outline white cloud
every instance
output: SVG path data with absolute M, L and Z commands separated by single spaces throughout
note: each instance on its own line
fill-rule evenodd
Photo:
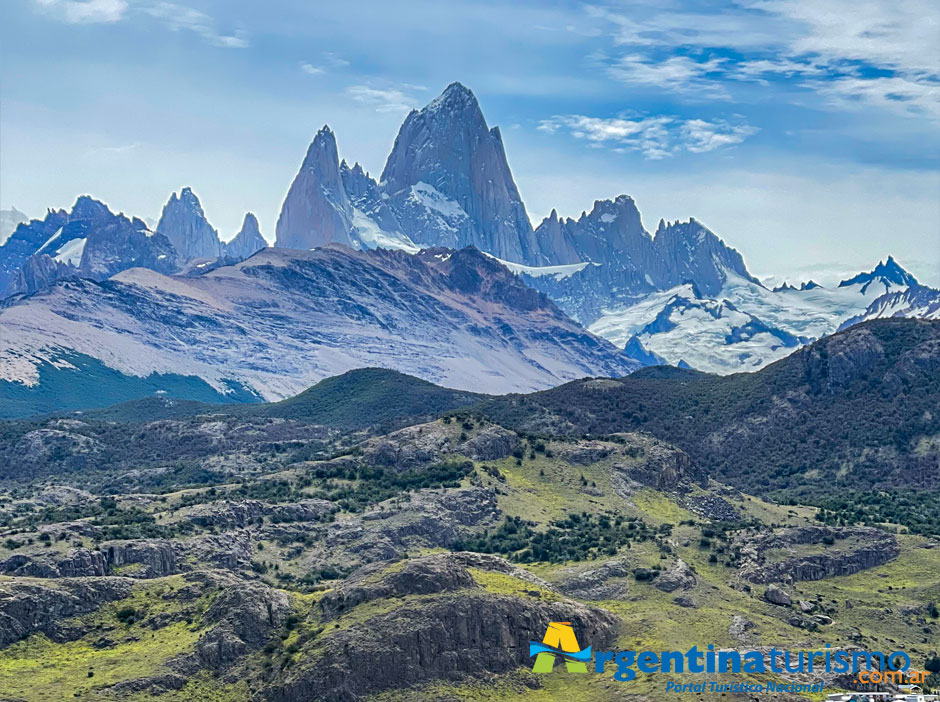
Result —
M 245 48 L 249 45 L 243 33 L 239 31 L 231 34 L 223 34 L 216 29 L 215 24 L 210 16 L 200 11 L 179 4 L 168 2 L 161 2 L 146 9 L 147 13 L 160 20 L 172 31 L 190 31 L 196 34 L 214 46 L 225 48 Z
M 682 93 L 704 93 L 716 97 L 725 96 L 726 92 L 712 76 L 722 70 L 723 59 L 712 59 L 698 61 L 686 56 L 673 56 L 660 62 L 634 53 L 619 57 L 608 69 L 608 73 L 611 77 L 628 84 L 659 87 Z
M 699 119 L 693 119 L 684 123 L 680 130 L 686 149 L 694 153 L 704 153 L 743 142 L 748 137 L 757 133 L 758 129 L 749 125 L 732 125 L 721 121 L 711 122 Z
M 940 82 L 926 82 L 914 81 L 899 77 L 862 78 L 855 76 L 849 76 L 827 81 L 814 81 L 806 84 L 827 98 L 829 103 L 843 109 L 856 109 L 861 107 L 872 106 L 909 115 L 926 116 L 940 122 Z
M 345 92 L 354 100 L 363 104 L 373 106 L 377 112 L 402 112 L 410 110 L 417 101 L 404 91 L 397 88 L 379 89 L 361 85 L 354 85 L 347 88 Z
M 301 63 L 300 67 L 302 71 L 310 75 L 319 75 L 325 73 L 325 69 L 319 66 L 316 66 L 309 63 Z
M 767 83 L 772 78 L 807 78 L 796 85 L 821 95 L 827 107 L 841 109 L 861 105 L 940 120 L 940 50 L 940 16 L 934 0 L 743 0 L 717 14 L 665 11 L 620 13 L 597 7 L 589 8 L 589 16 L 608 25 L 613 45 L 624 54 L 607 62 L 607 74 L 626 83 L 659 87 L 677 93 L 730 98 L 731 81 Z
M 35 4 L 47 12 L 66 22 L 75 24 L 86 23 L 113 23 L 122 19 L 128 6 L 126 0 L 34 0 Z
M 618 151 L 628 150 L 637 151 L 649 160 L 660 160 L 683 150 L 695 153 L 702 153 L 733 145 L 743 141 L 759 130 L 746 124 L 733 125 L 723 121 L 685 120 L 670 116 L 649 117 L 636 119 L 616 118 L 600 118 L 577 115 L 565 115 L 543 120 L 537 128 L 545 133 L 554 133 L 562 128 L 567 129 L 575 139 L 587 140 L 592 147 L 609 146 Z

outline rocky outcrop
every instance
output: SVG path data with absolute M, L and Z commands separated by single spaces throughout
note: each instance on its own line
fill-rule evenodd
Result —
M 716 521 L 734 522 L 740 519 L 739 513 L 728 501 L 717 495 L 711 493 L 688 496 L 684 501 L 685 506 L 694 513 L 705 518 Z
M 265 509 L 266 514 L 273 523 L 296 522 L 305 522 L 320 521 L 337 510 L 336 506 L 329 501 L 318 499 L 308 499 L 288 503 L 271 505 Z
M 845 528 L 808 526 L 786 529 L 762 536 L 751 534 L 740 535 L 736 540 L 743 562 L 739 572 L 742 578 L 754 583 L 811 581 L 836 576 L 848 575 L 886 563 L 899 555 L 900 548 L 896 537 L 879 529 L 864 527 Z M 792 550 L 793 555 L 774 562 L 767 562 L 766 553 L 769 549 Z M 799 554 L 799 545 L 828 544 L 822 553 Z M 843 545 L 848 540 L 852 546 Z
M 458 452 L 476 461 L 493 461 L 508 457 L 521 445 L 520 439 L 516 433 L 497 426 L 487 426 L 478 431 L 474 436 L 458 446 Z
M 48 585 L 42 582 L 19 579 L 0 582 L 0 647 L 5 647 L 35 632 L 41 632 L 56 638 L 57 622 L 62 619 L 92 612 L 98 609 L 102 604 L 127 597 L 130 593 L 134 581 L 126 578 L 100 577 L 96 578 L 72 578 L 50 581 Z
M 708 481 L 707 474 L 701 469 L 694 465 L 688 454 L 678 448 L 653 440 L 646 446 L 643 458 L 636 463 L 619 462 L 614 464 L 612 477 L 615 487 L 624 481 L 665 491 L 687 490 L 694 483 L 707 488 Z M 627 484 L 619 491 L 627 493 L 631 492 Z
M 568 596 L 584 600 L 600 600 L 624 597 L 629 587 L 627 579 L 632 570 L 628 561 L 621 559 L 617 559 L 604 562 L 598 567 L 578 572 L 575 568 L 573 574 L 566 576 L 559 582 L 558 589 Z
M 187 513 L 186 518 L 192 523 L 202 527 L 243 528 L 262 520 L 267 512 L 267 505 L 257 500 L 231 501 L 225 500 L 195 506 Z
M 458 557 L 432 557 L 410 560 L 403 569 L 363 578 L 364 584 L 346 591 L 347 597 L 374 588 L 403 593 L 390 611 L 386 606 L 372 608 L 367 599 L 357 606 L 344 607 L 335 620 L 339 627 L 327 627 L 317 640 L 315 649 L 265 693 L 268 702 L 301 702 L 314 690 L 322 702 L 352 702 L 381 690 L 400 689 L 430 680 L 458 680 L 508 671 L 530 662 L 528 646 L 530 640 L 541 640 L 550 621 L 571 622 L 579 639 L 599 648 L 612 642 L 618 619 L 606 611 L 564 599 L 544 597 L 536 586 L 528 593 L 523 579 L 519 596 L 492 593 L 475 584 L 475 578 Z M 514 566 L 492 556 L 486 560 L 475 558 L 473 567 L 503 573 Z
M 252 556 L 251 541 L 248 533 L 244 531 L 235 531 L 219 534 L 206 534 L 180 541 L 174 543 L 180 570 L 192 570 L 208 566 L 230 570 L 244 570 L 249 568 Z
M 212 668 L 219 668 L 227 666 L 246 654 L 263 646 L 282 625 L 293 610 L 287 593 L 256 582 L 230 581 L 224 583 L 204 616 L 204 621 L 211 627 L 200 639 L 196 646 L 196 653 L 201 663 Z
M 394 544 L 406 544 L 412 539 L 418 539 L 427 546 L 449 547 L 466 534 L 466 528 L 495 524 L 501 513 L 498 506 L 496 493 L 492 489 L 479 487 L 442 491 L 430 489 L 419 491 L 413 494 L 408 502 L 398 506 L 388 503 L 381 503 L 378 507 L 363 514 L 362 522 L 367 532 L 377 533 Z
M 222 254 L 222 246 L 217 232 L 208 222 L 198 198 L 189 187 L 183 187 L 179 195 L 173 193 L 164 208 L 156 230 L 157 234 L 165 236 L 172 245 L 182 260 L 203 259 L 215 260 Z
M 563 448 L 558 451 L 557 455 L 568 463 L 585 466 L 590 465 L 610 457 L 613 451 L 613 445 L 604 442 L 596 441 L 581 441 L 572 446 Z
M 818 392 L 834 393 L 843 390 L 856 380 L 866 378 L 885 354 L 883 346 L 869 329 L 857 328 L 847 330 L 808 348 L 802 354 L 805 375 L 811 388 Z
M 157 578 L 176 573 L 178 568 L 176 551 L 173 542 L 162 540 L 125 540 L 102 543 L 99 550 L 105 555 L 109 569 L 113 572 L 120 571 L 121 575 L 143 578 Z
M 30 554 L 15 554 L 0 563 L 0 574 L 42 578 L 63 578 L 97 576 L 107 575 L 107 561 L 102 553 L 81 547 L 70 549 L 64 554 L 57 551 L 43 551 Z

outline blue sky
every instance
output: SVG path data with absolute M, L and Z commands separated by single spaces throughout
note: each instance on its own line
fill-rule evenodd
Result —
M 234 235 L 246 210 L 257 213 L 264 234 L 271 239 L 279 207 L 311 137 L 326 122 L 335 130 L 342 155 L 378 176 L 403 117 L 457 79 L 474 90 L 491 125 L 500 124 L 511 166 L 534 225 L 552 209 L 574 217 L 599 198 L 634 195 L 649 229 L 661 219 L 697 218 L 741 251 L 758 276 L 834 279 L 892 254 L 926 283 L 940 284 L 940 11 L 933 0 L 745 0 L 736 3 L 360 2 L 205 0 L 3 0 L 0 28 L 3 73 L 0 96 L 0 204 L 40 217 L 47 207 L 65 207 L 86 191 L 127 213 L 155 219 L 171 191 L 190 184 L 224 239 Z

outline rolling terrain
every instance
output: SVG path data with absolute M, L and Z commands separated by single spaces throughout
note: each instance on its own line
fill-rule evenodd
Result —
M 393 371 L 367 368 L 326 380 L 287 401 L 225 406 L 154 398 L 99 410 L 0 423 L 0 686 L 4 696 L 30 702 L 49 699 L 262 702 L 328 701 L 571 700 L 659 700 L 672 674 L 640 675 L 628 684 L 604 675 L 533 674 L 527 641 L 540 640 L 548 621 L 572 621 L 582 645 L 599 650 L 686 650 L 692 643 L 742 650 L 842 648 L 907 651 L 919 669 L 935 658 L 940 628 L 940 518 L 931 499 L 936 462 L 903 502 L 834 504 L 849 495 L 821 456 L 841 450 L 837 434 L 784 483 L 767 466 L 786 455 L 773 434 L 796 428 L 767 418 L 767 409 L 798 401 L 806 432 L 846 434 L 861 453 L 894 449 L 894 462 L 847 464 L 882 488 L 867 495 L 887 494 L 913 470 L 911 462 L 937 432 L 928 420 L 899 443 L 892 412 L 908 418 L 937 405 L 937 323 L 879 319 L 842 332 L 756 374 L 721 377 L 670 368 L 648 368 L 624 379 L 595 378 L 528 395 L 489 397 L 449 390 Z M 727 426 L 762 427 L 737 445 L 741 454 L 767 449 L 760 463 L 703 450 Z M 849 676 L 825 675 L 826 692 L 859 687 Z M 890 373 L 900 379 L 893 399 L 872 401 Z M 733 676 L 735 681 L 801 680 L 785 673 Z M 885 419 L 883 432 L 872 430 L 874 418 Z M 822 507 L 792 498 L 804 493 Z M 690 413 L 704 426 L 691 432 Z M 833 483 L 830 493 L 809 487 Z M 681 424 L 668 439 L 664 427 Z

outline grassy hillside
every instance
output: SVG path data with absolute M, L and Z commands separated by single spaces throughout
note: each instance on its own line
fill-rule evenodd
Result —
M 343 430 L 355 430 L 378 426 L 397 426 L 438 416 L 446 411 L 466 406 L 481 400 L 483 395 L 441 387 L 427 381 L 393 370 L 378 368 L 353 369 L 343 374 L 325 379 L 299 394 L 279 402 L 235 406 L 160 397 L 138 399 L 102 409 L 81 413 L 84 418 L 103 421 L 126 422 L 145 422 L 210 415 L 222 415 L 240 418 L 278 418 L 332 427 Z
M 722 377 L 670 368 L 647 368 L 621 380 L 582 380 L 532 395 L 492 398 L 475 408 L 475 413 L 525 432 L 549 435 L 602 435 L 641 430 L 679 446 L 712 475 L 751 492 L 787 498 L 818 498 L 853 490 L 923 488 L 940 488 L 940 475 L 937 471 L 940 437 L 940 322 L 893 319 L 862 324 L 816 343 L 756 373 Z

